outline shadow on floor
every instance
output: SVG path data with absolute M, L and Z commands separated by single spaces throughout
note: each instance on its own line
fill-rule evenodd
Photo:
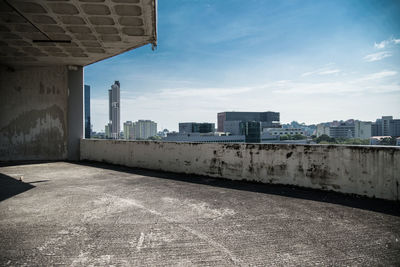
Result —
M 25 183 L 9 176 L 0 173 L 0 202 L 4 200 L 31 189 L 36 187 L 28 183 Z
M 73 162 L 80 165 L 119 171 L 139 175 L 180 181 L 224 188 L 229 189 L 242 190 L 254 192 L 303 199 L 323 202 L 335 204 L 366 210 L 378 212 L 396 216 L 400 216 L 400 202 L 396 201 L 391 201 L 380 199 L 370 198 L 362 196 L 346 194 L 330 191 L 326 191 L 295 186 L 274 184 L 265 184 L 257 182 L 243 181 L 237 181 L 221 178 L 216 178 L 204 176 L 173 173 L 120 166 L 95 162 L 81 161 L 83 162 Z

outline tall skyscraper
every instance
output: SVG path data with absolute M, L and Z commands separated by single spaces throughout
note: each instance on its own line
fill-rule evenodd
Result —
M 91 136 L 91 132 L 90 107 L 90 86 L 88 85 L 84 85 L 84 108 L 85 116 L 84 114 L 85 120 L 85 138 L 90 138 Z
M 119 81 L 115 81 L 115 82 L 111 87 L 108 92 L 109 92 L 109 120 L 111 128 L 110 130 L 111 138 L 114 139 L 118 139 L 120 134 L 120 85 Z

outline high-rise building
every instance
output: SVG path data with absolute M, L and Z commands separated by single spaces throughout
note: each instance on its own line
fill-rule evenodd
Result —
M 381 119 L 377 119 L 373 124 L 372 122 L 371 129 L 371 136 L 382 136 L 382 123 Z
M 108 92 L 109 92 L 109 121 L 111 125 L 110 134 L 111 132 L 111 138 L 113 139 L 117 139 L 119 138 L 120 128 L 120 85 L 119 81 L 115 81 L 115 82 L 111 87 Z
M 371 130 L 371 135 L 374 136 L 393 136 L 395 137 L 400 136 L 400 119 L 393 119 L 393 116 L 382 116 L 381 118 L 376 120 L 372 125 Z
M 329 128 L 328 124 L 324 123 L 321 123 L 317 125 L 316 132 L 316 136 L 318 137 L 322 135 L 326 135 L 329 136 L 330 134 L 330 126 Z
M 135 139 L 134 132 L 134 123 L 131 122 L 133 121 L 126 121 L 123 125 L 124 139 L 126 140 L 130 140 Z
M 158 124 L 153 121 L 149 120 L 140 120 L 136 122 L 128 121 L 126 121 L 123 125 L 124 129 L 123 133 L 124 135 L 124 139 L 128 140 L 147 139 L 150 137 L 156 136 L 157 134 L 157 125 Z
M 261 122 L 261 126 L 264 128 L 269 128 L 280 127 L 279 120 L 280 122 L 280 112 L 275 112 L 268 111 L 266 112 L 222 112 L 217 114 L 218 128 L 218 132 L 224 132 L 224 122 L 227 121 L 243 121 L 241 122 L 254 121 Z
M 148 139 L 149 137 L 156 136 L 157 132 L 157 123 L 153 122 L 155 121 L 147 120 L 140 120 L 134 123 L 134 133 L 135 139 Z
M 389 127 L 390 129 L 389 134 L 390 132 L 390 136 L 396 137 L 400 137 L 400 119 L 394 119 L 390 121 L 390 127 Z
M 354 138 L 365 139 L 369 139 L 371 136 L 371 128 L 372 122 L 359 121 L 355 121 L 354 124 L 355 129 L 354 134 Z
M 392 116 L 382 116 L 382 135 L 385 136 L 389 136 L 390 134 L 390 121 L 394 120 Z
M 91 136 L 91 128 L 90 103 L 90 86 L 88 85 L 84 85 L 84 109 L 85 115 L 84 113 L 85 123 L 85 138 L 90 138 Z
M 179 123 L 179 133 L 208 133 L 215 132 L 215 124 L 213 123 L 201 123 L 191 122 L 187 122 L 185 123 Z

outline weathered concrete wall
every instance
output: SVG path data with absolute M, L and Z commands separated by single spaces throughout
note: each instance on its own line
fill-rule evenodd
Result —
M 40 67 L 20 67 L 16 69 L 10 69 L 0 65 L 0 161 L 23 160 L 51 160 L 66 159 L 67 155 L 67 124 L 68 82 L 68 75 L 67 68 L 62 66 Z
M 81 140 L 81 160 L 87 160 L 100 161 L 114 164 L 173 172 L 223 177 L 228 179 L 257 181 L 267 183 L 287 184 L 319 189 L 330 190 L 392 200 L 400 200 L 400 148 L 391 147 L 351 146 L 315 145 L 252 144 L 184 143 L 138 141 L 89 140 L 91 139 Z

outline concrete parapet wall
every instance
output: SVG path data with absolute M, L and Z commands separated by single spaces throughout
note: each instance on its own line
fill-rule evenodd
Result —
M 234 180 L 246 180 L 266 183 L 285 184 L 368 196 L 391 200 L 400 200 L 400 149 L 395 147 L 359 146 L 260 144 L 189 143 L 162 142 L 146 141 L 126 141 L 81 139 L 80 160 L 89 160 L 149 169 L 226 178 Z

